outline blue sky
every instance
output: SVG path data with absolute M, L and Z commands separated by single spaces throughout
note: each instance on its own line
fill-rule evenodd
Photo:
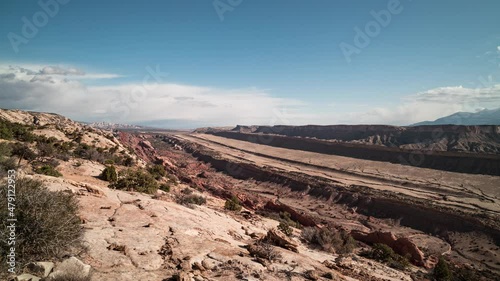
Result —
M 31 39 L 23 35 L 23 16 L 33 24 L 35 14 L 45 11 L 37 1 L 8 1 L 0 1 L 0 65 L 4 76 L 0 90 L 1 107 L 54 111 L 79 120 L 142 123 L 187 127 L 202 125 L 269 124 L 286 123 L 290 124 L 383 123 L 402 125 L 435 118 L 461 110 L 500 107 L 500 2 L 493 0 L 478 1 L 450 0 L 435 1 L 425 0 L 316 1 L 238 0 L 120 1 L 40 0 L 57 10 Z M 370 42 L 361 48 L 355 44 L 356 27 L 366 32 L 365 27 L 376 20 L 372 13 L 390 13 L 391 19 L 369 36 Z M 155 87 L 146 87 L 142 81 L 149 75 L 148 67 L 166 73 L 161 80 L 149 79 Z M 347 60 L 340 47 L 341 42 L 359 50 Z M 13 47 L 12 35 L 26 38 L 25 42 Z M 230 8 L 220 17 L 215 6 Z M 398 8 L 398 13 L 391 13 L 390 5 Z M 29 75 L 20 69 L 30 69 L 33 73 Z M 64 73 L 53 69 L 78 71 Z M 96 106 L 97 100 L 109 106 Z M 5 76 L 14 73 L 15 78 Z

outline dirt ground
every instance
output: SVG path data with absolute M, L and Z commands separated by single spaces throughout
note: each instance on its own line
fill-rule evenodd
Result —
M 228 139 L 207 134 L 182 134 L 174 137 L 197 144 L 215 152 L 222 157 L 237 162 L 251 163 L 261 167 L 268 167 L 289 173 L 301 173 L 337 182 L 346 185 L 362 185 L 381 192 L 388 192 L 426 200 L 433 203 L 473 214 L 487 214 L 495 218 L 500 218 L 500 191 L 498 187 L 499 178 L 494 176 L 476 175 L 448 172 L 352 158 L 279 148 Z M 446 237 L 440 237 L 407 227 L 400 226 L 396 219 L 379 219 L 354 213 L 345 206 L 321 201 L 317 198 L 291 191 L 283 186 L 264 182 L 232 179 L 226 175 L 233 183 L 235 189 L 270 199 L 276 199 L 300 211 L 311 215 L 326 223 L 332 222 L 345 228 L 366 231 L 390 231 L 400 237 L 408 237 L 418 245 L 427 256 L 446 254 L 458 262 L 496 271 L 500 271 L 500 250 L 491 237 L 477 232 L 451 233 Z M 178 152 L 180 158 L 187 153 Z M 474 237 L 473 245 L 470 237 Z

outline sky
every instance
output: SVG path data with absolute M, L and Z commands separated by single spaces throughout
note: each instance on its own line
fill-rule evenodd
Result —
M 426 0 L 224 0 L 118 1 L 48 0 L 30 1 L 0 0 L 0 108 L 13 108 L 58 113 L 79 121 L 100 121 L 174 128 L 192 128 L 206 126 L 258 125 L 351 124 L 381 124 L 406 125 L 426 120 L 431 120 L 460 111 L 475 111 L 500 107 L 500 1 Z

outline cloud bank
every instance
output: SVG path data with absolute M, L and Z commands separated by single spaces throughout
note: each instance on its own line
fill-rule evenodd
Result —
M 384 124 L 405 125 L 427 120 L 431 120 L 460 111 L 474 111 L 480 108 L 493 108 L 500 107 L 500 85 L 492 85 L 475 88 L 466 88 L 461 86 L 437 88 L 407 96 L 384 107 L 375 108 L 367 105 L 360 110 L 350 110 L 346 106 L 331 100 L 316 104 L 303 100 L 277 97 L 266 91 L 257 88 L 229 89 L 176 84 L 168 82 L 168 77 L 159 78 L 153 74 L 142 82 L 117 85 L 99 86 L 89 86 L 84 82 L 89 79 L 113 79 L 121 75 L 104 73 L 89 73 L 73 67 L 44 65 L 0 65 L 0 108 L 13 108 L 58 113 L 80 121 L 103 121 L 121 123 L 166 125 L 164 126 L 190 128 L 200 126 L 217 126 L 241 124 L 260 124 L 264 125 L 287 124 Z M 343 109 L 336 112 L 336 108 Z

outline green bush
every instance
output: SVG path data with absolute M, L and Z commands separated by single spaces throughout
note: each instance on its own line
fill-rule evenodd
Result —
M 355 249 L 357 245 L 355 241 L 350 234 L 342 230 L 336 231 L 331 231 L 328 227 L 319 228 L 311 227 L 307 227 L 303 229 L 301 235 L 302 239 L 309 243 L 313 245 L 320 246 L 324 251 L 334 252 L 339 254 L 350 253 Z
M 0 157 L 10 157 L 12 154 L 12 148 L 10 144 L 6 142 L 0 142 Z
M 433 277 L 434 277 L 436 281 L 448 281 L 452 280 L 452 274 L 446 261 L 443 256 L 440 256 L 439 260 L 434 269 L 433 273 Z
M 35 171 L 36 173 L 46 175 L 55 177 L 59 177 L 63 175 L 52 166 L 50 165 L 43 165 L 43 166 L 36 168 Z
M 148 172 L 157 180 L 161 179 L 161 178 L 166 176 L 166 171 L 164 166 L 162 165 L 157 164 L 148 167 Z
M 408 259 L 394 252 L 392 248 L 385 244 L 377 244 L 379 243 L 373 245 L 371 251 L 366 252 L 362 254 L 367 257 L 387 264 L 391 267 L 396 269 L 403 270 L 410 266 Z
M 206 199 L 205 197 L 193 194 L 189 195 L 185 195 L 178 198 L 177 202 L 180 204 L 188 206 L 197 205 L 202 205 L 206 204 Z
M 19 265 L 34 261 L 49 260 L 56 258 L 72 249 L 79 248 L 82 231 L 80 219 L 78 215 L 78 204 L 76 198 L 71 194 L 64 192 L 53 192 L 46 189 L 40 181 L 24 178 L 17 178 L 15 185 L 16 197 L 14 215 L 16 219 L 16 260 Z M 10 223 L 6 220 L 10 218 L 8 200 L 0 200 L 0 267 L 6 267 L 6 257 L 10 247 L 8 243 L 9 232 L 5 231 Z M 0 184 L 0 198 L 7 198 L 7 181 Z M 2 268 L 1 272 L 6 272 L 6 269 Z
M 159 189 L 166 192 L 170 192 L 171 186 L 170 188 L 170 184 L 164 183 L 160 184 L 160 185 Z
M 240 202 L 238 198 L 236 196 L 232 196 L 232 198 L 227 200 L 226 199 L 225 205 L 225 209 L 232 211 L 238 212 L 241 211 L 242 207 Z
M 181 191 L 182 194 L 189 195 L 193 193 L 194 192 L 191 188 L 187 188 L 187 187 L 182 190 Z
M 112 185 L 114 188 L 140 192 L 152 194 L 158 190 L 158 184 L 151 174 L 144 172 L 140 170 L 127 169 L 119 173 L 117 182 Z
M 302 226 L 299 222 L 295 221 L 291 218 L 291 214 L 285 211 L 286 212 L 280 212 L 279 215 L 279 221 L 283 221 L 287 223 L 289 226 L 297 228 L 302 228 Z
M 4 157 L 0 157 L 0 165 L 4 171 L 13 170 L 17 168 L 17 162 L 14 158 L 10 157 L 8 158 Z
M 293 232 L 293 230 L 290 226 L 286 221 L 281 221 L 278 226 L 278 229 L 283 233 L 288 236 L 292 236 Z
M 111 166 L 107 166 L 101 173 L 99 177 L 101 179 L 110 182 L 116 182 L 118 178 L 118 176 L 115 168 L 112 164 Z
M 26 160 L 30 162 L 36 159 L 37 158 L 37 154 L 30 149 L 27 145 L 19 143 L 17 143 L 12 146 L 12 155 L 18 156 L 18 157 Z
M 0 139 L 5 139 L 10 140 L 15 139 L 20 141 L 29 142 L 33 142 L 36 137 L 30 132 L 34 129 L 32 127 L 16 123 L 10 122 L 6 120 L 0 120 Z

